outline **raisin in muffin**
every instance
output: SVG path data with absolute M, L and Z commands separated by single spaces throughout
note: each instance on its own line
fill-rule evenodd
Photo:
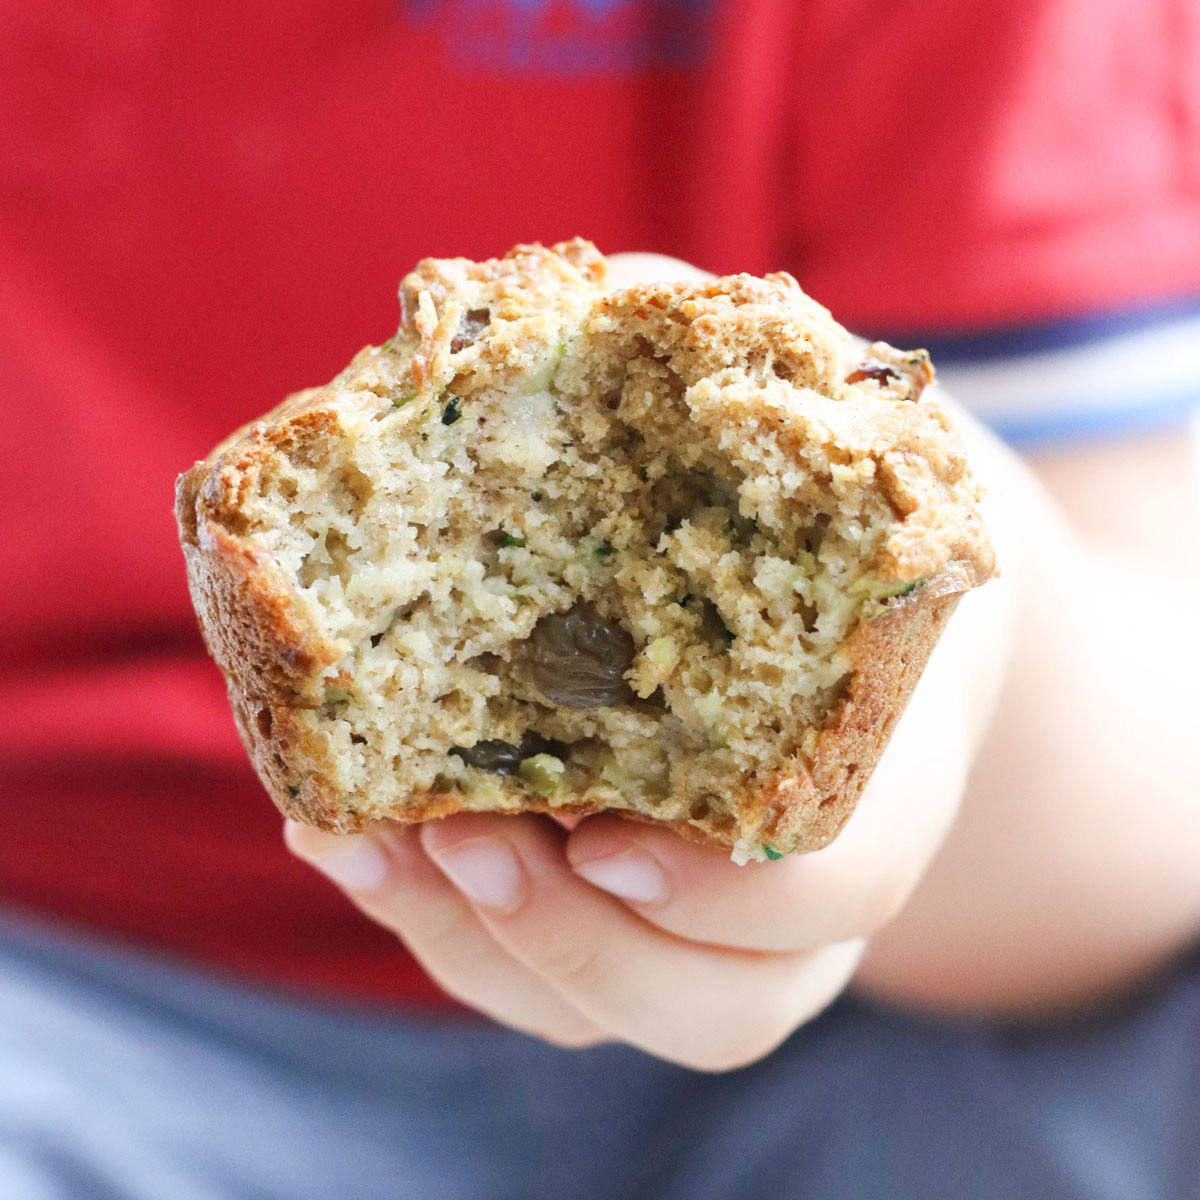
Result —
M 845 823 L 958 597 L 990 575 L 993 560 L 958 436 L 933 396 L 927 356 L 856 341 L 785 274 L 606 290 L 604 258 L 587 241 L 518 247 L 498 261 L 424 260 L 403 282 L 400 332 L 382 346 L 365 348 L 329 386 L 300 393 L 229 439 L 179 480 L 177 510 L 192 595 L 211 652 L 227 678 L 238 726 L 263 783 L 284 813 L 329 831 L 353 832 L 376 820 L 418 821 L 462 810 L 625 813 L 731 849 L 740 861 L 823 847 Z

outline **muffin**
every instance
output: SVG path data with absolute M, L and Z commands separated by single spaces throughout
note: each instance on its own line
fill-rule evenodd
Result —
M 331 384 L 299 393 L 228 439 L 178 481 L 177 513 L 192 596 L 209 649 L 226 678 L 238 727 L 263 784 L 285 814 L 329 831 L 355 832 L 377 821 L 416 822 L 460 811 L 619 813 L 730 849 L 739 862 L 824 847 L 846 822 L 958 598 L 992 573 L 993 557 L 959 438 L 934 393 L 928 356 L 855 340 L 786 273 L 607 289 L 605 258 L 587 241 L 553 246 L 518 246 L 498 260 L 425 259 L 403 280 L 401 328 L 387 343 L 363 349 Z

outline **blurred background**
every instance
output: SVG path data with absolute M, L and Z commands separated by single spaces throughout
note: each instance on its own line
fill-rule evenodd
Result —
M 436 992 L 396 946 L 281 850 L 277 820 L 238 746 L 218 673 L 206 660 L 188 601 L 171 511 L 173 479 L 228 432 L 295 390 L 331 378 L 360 346 L 394 332 L 399 278 L 423 255 L 495 256 L 517 242 L 587 236 L 608 252 L 638 248 L 680 256 L 714 272 L 787 270 L 854 330 L 925 346 L 999 431 L 1043 453 L 1176 427 L 1197 400 L 1194 365 L 1200 338 L 1200 21 L 1193 2 L 1043 0 L 998 4 L 848 0 L 297 0 L 293 3 L 125 0 L 106 6 L 26 0 L 0 15 L 0 399 L 4 414 L 0 669 L 11 712 L 0 733 L 0 904 L 251 978 L 360 999 L 437 1003 Z
M 494 1142 L 544 1187 L 579 1129 L 653 1131 L 658 1112 L 628 1106 L 618 1068 L 640 1079 L 668 1068 L 610 1046 L 587 1060 L 617 1088 L 613 1112 L 580 1123 L 554 1093 L 550 1061 L 579 1094 L 580 1061 L 464 1020 L 434 1037 L 433 1011 L 453 1008 L 393 939 L 282 848 L 279 819 L 249 767 L 191 611 L 172 513 L 174 479 L 221 438 L 295 390 L 329 380 L 359 348 L 396 330 L 398 280 L 421 256 L 497 256 L 518 242 L 590 237 L 605 251 L 657 250 L 717 272 L 786 270 L 856 333 L 931 350 L 944 380 L 998 432 L 1029 455 L 1086 533 L 1196 575 L 1175 518 L 1195 508 L 1197 479 L 1184 432 L 1200 394 L 1200 0 L 215 0 L 18 0 L 0 8 L 0 480 L 5 500 L 0 559 L 0 973 L 0 1193 L 25 1197 L 344 1195 L 346 1162 L 394 1196 L 397 1146 L 470 1163 L 446 1125 L 422 1124 L 427 1097 L 450 1106 L 482 1097 L 501 1129 Z M 1168 1172 L 1138 1149 L 1160 1135 L 1159 1091 L 1174 1080 L 1174 1143 L 1195 1157 L 1183 1060 L 1196 1009 L 1168 999 L 1161 1018 L 1092 1044 L 985 1039 L 840 1007 L 817 1025 L 803 1098 L 764 1068 L 763 1125 L 816 1094 L 800 1149 L 809 1165 L 824 1148 L 889 1175 L 898 1163 L 944 1166 L 926 1145 L 959 1120 L 965 1176 L 987 1155 L 1002 1195 L 1035 1195 L 1021 1180 L 1092 1179 L 1095 1188 L 1035 1194 L 1147 1198 Z M 724 1119 L 738 1148 L 755 1122 L 735 1107 L 741 1082 L 668 1076 L 667 1090 L 700 1106 L 674 1129 L 690 1153 Z M 186 1192 L 177 1179 L 222 1171 L 237 1152 L 241 1183 Z M 401 1146 L 384 1101 L 413 1105 L 422 1110 Z M 375 1018 L 417 1008 L 425 1014 L 410 1047 L 402 1023 Z M 490 1093 L 475 1068 L 491 1061 L 510 1083 Z M 1167 1147 L 1161 1161 L 1187 1173 L 1182 1153 Z M 911 1099 L 924 1070 L 930 1108 Z M 1092 1071 L 1126 1089 L 1108 1099 Z M 1136 1091 L 1140 1125 L 1123 1112 Z M 625 1159 L 624 1142 L 597 1169 Z

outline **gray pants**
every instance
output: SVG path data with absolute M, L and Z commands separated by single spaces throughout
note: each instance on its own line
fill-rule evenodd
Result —
M 1190 967 L 1133 1008 L 1087 1027 L 1009 1034 L 972 1024 L 938 1025 L 844 1000 L 761 1064 L 724 1076 L 697 1075 L 616 1046 L 572 1053 L 459 1017 L 396 1016 L 281 998 L 10 918 L 0 924 L 0 1199 L 5 1200 L 383 1200 L 503 1200 L 787 1198 L 918 1200 L 1137 1200 L 1200 1197 L 1200 966 Z

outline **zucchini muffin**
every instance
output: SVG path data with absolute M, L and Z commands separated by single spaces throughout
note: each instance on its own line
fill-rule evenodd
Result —
M 520 245 L 500 260 L 426 259 L 403 281 L 401 329 L 383 346 L 365 348 L 329 386 L 299 393 L 229 439 L 179 480 L 176 506 L 192 595 L 210 651 L 226 676 L 238 726 L 263 783 L 285 814 L 330 831 L 353 832 L 376 820 L 414 822 L 459 811 L 621 812 L 730 849 L 739 862 L 816 849 L 830 842 L 848 817 L 958 597 L 991 574 L 993 560 L 958 436 L 927 388 L 934 376 L 926 355 L 854 340 L 786 274 L 606 290 L 604 257 L 579 239 L 550 248 Z

